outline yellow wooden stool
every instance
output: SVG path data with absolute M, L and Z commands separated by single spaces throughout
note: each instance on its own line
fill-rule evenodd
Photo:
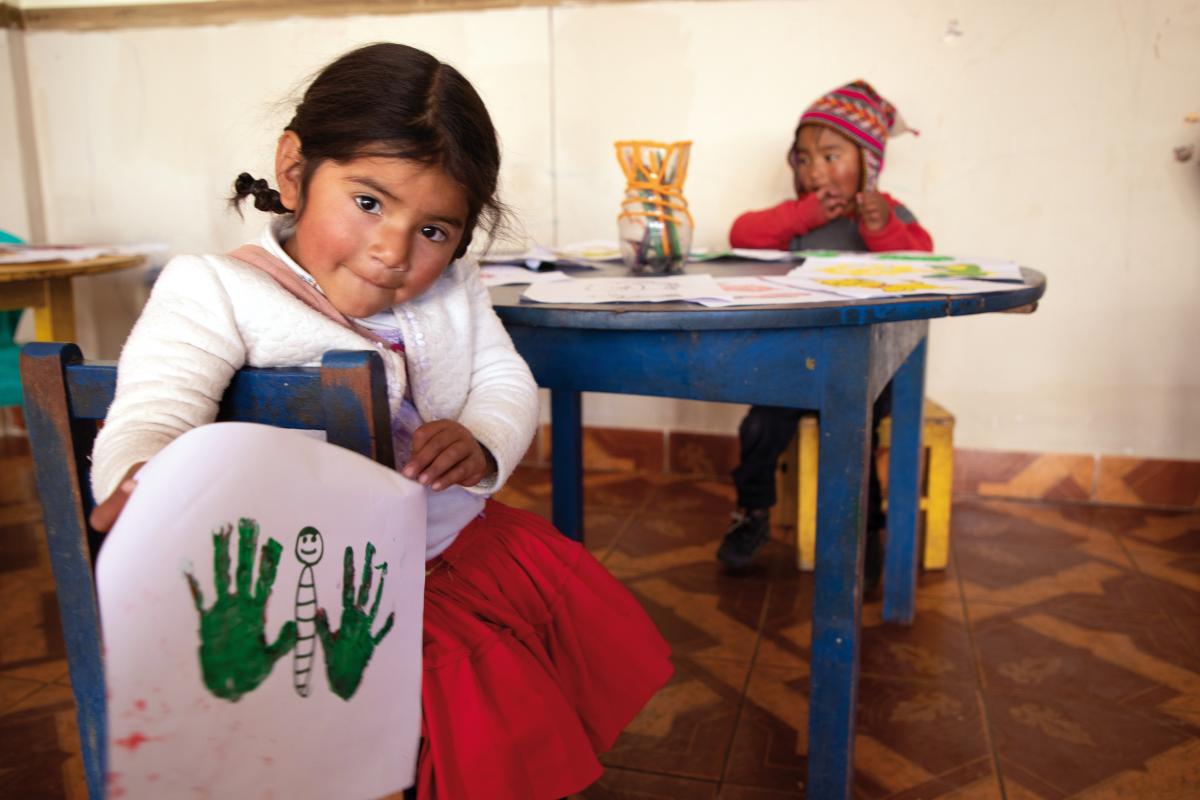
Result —
M 817 414 L 808 412 L 802 416 L 797 433 L 782 457 L 777 475 L 777 502 L 773 513 L 775 525 L 797 528 L 797 555 L 799 570 L 813 570 L 815 554 L 819 431 Z M 925 537 L 922 563 L 925 569 L 944 569 L 947 565 L 953 467 L 953 414 L 927 397 L 924 404 L 923 445 L 925 452 L 925 478 L 920 507 L 925 513 Z M 891 416 L 879 423 L 879 441 L 881 450 L 890 446 Z

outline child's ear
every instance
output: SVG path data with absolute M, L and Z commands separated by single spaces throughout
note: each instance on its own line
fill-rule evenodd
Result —
M 289 209 L 299 209 L 300 203 L 304 165 L 300 139 L 294 132 L 289 130 L 284 132 L 278 141 L 275 162 L 276 181 L 282 204 Z

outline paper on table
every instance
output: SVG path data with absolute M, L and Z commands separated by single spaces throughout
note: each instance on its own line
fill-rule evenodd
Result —
M 593 267 L 609 262 L 621 260 L 620 252 L 615 242 L 599 241 L 588 241 L 553 249 L 536 243 L 525 251 L 517 253 L 489 253 L 480 257 L 480 264 L 512 264 L 521 265 L 530 269 L 538 269 L 554 264 L 588 267 Z
M 733 300 L 708 273 L 655 277 L 620 277 L 570 278 L 531 285 L 522 296 L 536 302 L 572 304 L 658 302 L 680 301 L 707 304 L 727 305 Z
M 127 798 L 208 797 L 366 798 L 396 792 L 412 784 L 418 743 L 426 498 L 420 486 L 361 456 L 292 431 L 242 423 L 216 423 L 185 433 L 151 460 L 138 475 L 138 485 L 98 556 L 97 579 L 106 661 L 110 794 Z M 334 641 L 314 637 L 314 609 L 324 609 Z
M 804 262 L 789 274 L 877 279 L 930 279 L 935 278 L 1016 281 L 1023 281 L 1019 266 L 1012 262 L 990 259 L 969 259 L 923 253 L 823 253 L 806 255 Z
M 734 299 L 730 305 L 739 306 L 797 304 L 824 302 L 837 302 L 844 298 L 832 293 L 802 288 L 778 282 L 771 278 L 752 276 L 744 277 L 723 277 L 715 279 L 718 285 Z
M 538 283 L 549 280 L 559 280 L 568 277 L 558 270 L 546 272 L 533 271 L 525 267 L 495 264 L 480 266 L 480 274 L 482 282 L 486 287 L 509 285 Z
M 888 276 L 878 277 L 848 277 L 816 273 L 811 275 L 794 270 L 785 276 L 770 279 L 798 288 L 832 293 L 850 298 L 859 299 L 935 294 L 955 295 L 1010 291 L 1013 287 L 1011 283 L 959 279 L 929 278 L 924 279 Z
M 19 263 L 35 263 L 56 261 L 79 262 L 90 260 L 104 256 L 121 255 L 153 255 L 167 251 L 167 245 L 163 243 L 141 243 L 139 244 L 107 245 L 14 245 L 6 244 L 0 245 L 0 265 Z

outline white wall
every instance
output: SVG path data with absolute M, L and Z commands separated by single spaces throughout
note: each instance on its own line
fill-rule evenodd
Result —
M 487 101 L 504 141 L 504 192 L 531 237 L 560 243 L 613 236 L 621 179 L 610 143 L 621 137 L 695 140 L 687 194 L 697 221 L 698 245 L 720 246 L 737 212 L 774 203 L 788 195 L 790 180 L 782 157 L 797 116 L 811 98 L 860 75 L 872 81 L 922 134 L 893 141 L 882 185 L 916 211 L 942 251 L 1012 257 L 1049 275 L 1050 291 L 1035 316 L 1002 315 L 935 322 L 929 369 L 929 391 L 959 416 L 958 443 L 970 447 L 1200 458 L 1200 370 L 1187 351 L 1200 337 L 1200 169 L 1174 161 L 1172 148 L 1200 139 L 1200 127 L 1183 124 L 1185 114 L 1200 111 L 1200 1 L 1078 0 L 871 2 L 728 0 L 724 2 L 628 3 L 381 17 L 298 19 L 224 26 L 75 33 L 26 32 L 48 233 L 55 240 L 159 239 L 178 251 L 229 248 L 258 227 L 258 217 L 241 224 L 222 207 L 229 182 L 243 168 L 267 173 L 274 138 L 287 116 L 286 95 L 332 55 L 365 41 L 392 39 L 424 47 L 463 69 Z M 586 405 L 588 423 L 733 432 L 741 409 L 723 405 L 595 396 Z M 79 315 L 92 321 L 80 334 L 89 352 L 112 357 L 137 305 L 117 298 L 83 298 Z
M 20 34 L 14 31 L 0 30 L 0 188 L 0 229 L 23 238 L 28 238 L 31 234 L 30 221 L 19 126 L 22 116 L 18 113 L 17 82 L 20 78 L 21 41 Z

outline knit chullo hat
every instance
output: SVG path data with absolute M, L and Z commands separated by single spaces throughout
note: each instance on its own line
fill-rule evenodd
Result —
M 860 146 L 863 158 L 862 180 L 864 189 L 875 190 L 883 166 L 886 143 L 889 136 L 913 130 L 908 128 L 893 105 L 883 98 L 865 81 L 857 80 L 832 91 L 818 99 L 802 114 L 796 129 L 792 148 L 789 154 L 789 163 L 795 166 L 797 155 L 795 143 L 798 139 L 800 130 L 805 125 L 819 125 L 830 128 L 847 137 Z

